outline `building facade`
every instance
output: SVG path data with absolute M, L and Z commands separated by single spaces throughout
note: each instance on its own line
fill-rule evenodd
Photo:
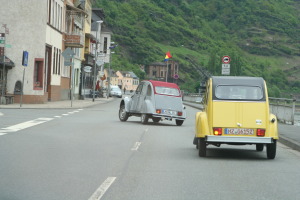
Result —
M 22 103 L 43 103 L 49 101 L 70 100 L 72 94 L 75 99 L 81 98 L 85 66 L 93 66 L 95 62 L 95 56 L 93 50 L 95 47 L 92 42 L 96 37 L 91 33 L 92 25 L 92 5 L 95 0 L 29 0 L 25 1 L 13 0 L 1 2 L 1 7 L 6 9 L 1 9 L 0 27 L 0 33 L 5 33 L 5 40 L 6 46 L 0 43 L 4 47 L 0 49 L 0 58 L 3 50 L 6 58 L 9 62 L 2 63 L 0 59 L 0 86 L 3 91 L 0 96 L 7 95 L 13 95 L 16 102 L 20 102 L 22 97 Z M 72 59 L 68 60 L 63 57 L 63 52 L 69 47 L 74 53 Z M 23 51 L 28 52 L 28 63 L 26 67 L 22 65 Z M 99 52 L 103 50 L 104 46 L 102 43 L 102 50 L 100 50 L 101 46 L 101 40 L 105 40 L 101 35 L 101 27 L 100 25 L 99 37 Z M 106 61 L 111 59 L 105 57 Z M 110 42 L 110 38 L 106 42 Z M 92 88 L 91 84 L 88 88 Z M 95 78 L 91 76 L 90 79 Z
M 155 62 L 145 67 L 145 71 L 149 79 L 152 79 L 161 81 L 174 82 L 174 78 L 175 79 L 179 78 L 178 74 L 179 74 L 179 63 L 173 60 L 168 60 L 170 61 L 160 62 Z M 167 66 L 168 64 L 168 68 Z

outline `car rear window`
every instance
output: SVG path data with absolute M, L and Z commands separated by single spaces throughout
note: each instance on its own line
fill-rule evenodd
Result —
M 178 89 L 176 88 L 163 87 L 161 86 L 157 86 L 155 88 L 155 92 L 158 94 L 160 94 L 174 96 L 180 96 L 180 93 Z
M 215 97 L 219 98 L 217 99 L 232 100 L 254 100 L 252 101 L 258 100 L 262 100 L 263 98 L 263 91 L 261 87 L 257 86 L 250 86 L 230 85 L 218 85 L 215 89 Z

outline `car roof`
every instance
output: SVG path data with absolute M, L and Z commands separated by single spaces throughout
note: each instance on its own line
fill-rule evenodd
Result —
M 157 86 L 166 87 L 179 89 L 178 85 L 174 83 L 165 82 L 159 81 L 150 80 L 147 82 L 150 82 L 153 86 Z
M 264 79 L 260 77 L 252 77 L 234 76 L 212 76 L 212 81 L 214 86 L 221 85 L 245 85 L 254 86 L 258 86 L 262 88 L 264 88 Z

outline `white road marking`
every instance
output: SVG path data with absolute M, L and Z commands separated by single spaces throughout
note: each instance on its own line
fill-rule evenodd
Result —
M 37 118 L 39 119 L 32 120 L 18 124 L 8 127 L 0 129 L 0 135 L 4 135 L 8 133 L 14 132 L 18 132 L 17 131 L 25 129 L 36 125 L 44 123 L 48 121 L 53 120 L 53 118 Z
M 137 151 L 139 147 L 141 144 L 141 142 L 136 142 L 132 148 L 130 149 L 133 151 Z
M 0 116 L 3 116 L 4 114 L 0 112 Z
M 63 116 L 53 116 L 56 118 L 61 118 Z
M 64 116 L 68 116 L 70 114 L 61 114 Z
M 100 186 L 93 194 L 89 199 L 90 200 L 100 200 L 105 193 L 108 189 L 113 183 L 115 181 L 116 177 L 108 177 Z

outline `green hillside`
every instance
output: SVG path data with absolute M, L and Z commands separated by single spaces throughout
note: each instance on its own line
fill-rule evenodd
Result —
M 112 68 L 119 70 L 132 70 L 141 78 L 148 78 L 138 69 L 142 65 L 147 65 L 152 62 L 163 61 L 166 51 L 170 51 L 174 59 L 180 63 L 180 87 L 191 92 L 196 92 L 202 78 L 195 70 L 190 61 L 195 62 L 198 67 L 200 66 L 208 70 L 214 75 L 221 75 L 221 57 L 227 55 L 231 57 L 231 75 L 261 76 L 266 79 L 270 89 L 270 96 L 283 96 L 287 93 L 300 93 L 300 2 L 296 0 L 202 0 L 97 0 L 95 6 L 104 9 L 105 17 L 105 25 L 112 30 L 114 41 L 119 44 L 113 57 Z

